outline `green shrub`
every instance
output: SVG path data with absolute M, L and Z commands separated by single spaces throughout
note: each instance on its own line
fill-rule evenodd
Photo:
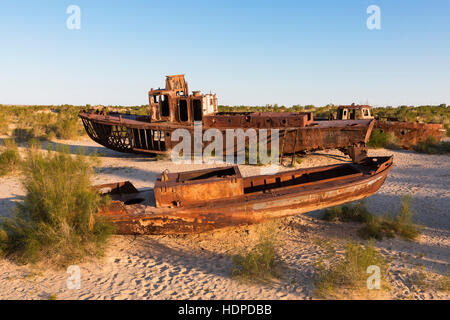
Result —
M 5 149 L 0 155 L 0 176 L 3 176 L 13 172 L 17 169 L 21 162 L 21 158 L 19 154 L 18 148 L 14 140 L 4 140 L 3 142 Z
M 369 212 L 364 201 L 360 201 L 353 205 L 338 206 L 328 209 L 326 209 L 323 218 L 324 220 L 329 221 L 355 222 L 364 223 L 364 225 L 359 231 L 359 235 L 363 238 L 381 240 L 385 237 L 393 237 L 397 235 L 406 239 L 413 240 L 421 233 L 419 227 L 412 222 L 412 210 L 410 209 L 411 197 L 407 196 L 403 196 L 401 202 L 400 212 L 395 216 L 386 214 L 385 216 L 379 217 Z
M 450 274 L 448 271 L 446 275 L 444 275 L 440 276 L 436 282 L 436 286 L 437 290 L 446 292 L 450 292 Z
M 26 142 L 30 140 L 35 137 L 33 129 L 25 128 L 15 128 L 13 131 L 13 135 L 18 142 Z
M 318 259 L 316 267 L 318 271 L 318 276 L 314 284 L 316 295 L 320 298 L 340 298 L 344 297 L 348 298 L 351 293 L 363 290 L 368 292 L 367 285 L 367 267 L 374 265 L 380 267 L 381 271 L 381 282 L 386 281 L 387 268 L 385 259 L 377 250 L 371 240 L 365 245 L 361 245 L 352 241 L 347 241 L 345 245 L 344 256 L 341 258 L 337 257 L 336 253 L 331 257 L 327 266 L 322 259 Z
M 237 277 L 241 279 L 253 281 L 266 281 L 279 276 L 278 268 L 280 264 L 277 252 L 277 243 L 275 238 L 276 234 L 274 225 L 271 225 L 259 234 L 259 238 L 257 244 L 250 250 L 241 254 L 236 255 L 232 257 L 233 266 L 232 269 L 232 276 Z
M 365 201 L 361 200 L 363 201 L 359 201 L 354 205 L 336 206 L 325 210 L 324 214 L 323 219 L 327 221 L 331 221 L 354 222 L 365 222 L 370 218 L 367 216 L 371 215 L 366 207 Z
M 10 117 L 8 113 L 4 111 L 0 111 L 0 134 L 2 135 L 6 135 L 9 133 L 9 129 Z
M 450 151 L 450 142 L 446 141 L 443 141 L 439 143 L 436 142 L 436 139 L 431 136 L 429 136 L 425 141 L 421 141 L 413 148 L 416 152 L 430 154 L 438 154 L 449 153 Z
M 413 213 L 410 206 L 412 200 L 411 196 L 403 196 L 401 201 L 401 205 L 399 214 L 395 218 L 385 219 L 386 225 L 391 229 L 393 233 L 402 237 L 406 239 L 412 240 L 418 237 L 420 233 L 419 227 L 413 223 L 412 219 Z
M 396 138 L 394 133 L 392 132 L 383 132 L 379 129 L 374 129 L 371 134 L 370 138 L 367 144 L 369 147 L 376 148 L 389 148 L 393 149 L 397 148 L 397 138 Z
M 97 255 L 103 252 L 105 242 L 112 231 L 112 227 L 97 216 L 98 209 L 103 205 L 107 205 L 106 200 L 92 189 L 91 184 L 92 167 L 89 159 L 82 155 L 73 157 L 68 153 L 67 148 L 54 152 L 45 153 L 29 150 L 24 165 L 24 178 L 23 183 L 26 190 L 26 195 L 23 203 L 17 204 L 15 217 L 4 221 L 1 226 L 8 238 L 2 242 L 2 250 L 22 263 L 35 262 L 45 259 L 53 261 L 57 266 L 61 266 L 78 261 L 87 255 Z
M 56 293 L 54 294 L 52 294 L 48 296 L 48 300 L 58 300 L 58 297 Z
M 58 138 L 67 140 L 76 138 L 84 134 L 84 128 L 82 127 L 80 119 L 78 117 L 78 110 L 66 109 L 62 109 L 59 113 L 56 121 L 52 127 L 53 132 Z

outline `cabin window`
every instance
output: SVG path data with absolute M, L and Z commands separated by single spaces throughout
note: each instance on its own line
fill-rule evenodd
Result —
M 169 117 L 170 115 L 170 111 L 169 104 L 168 95 L 162 95 L 161 98 L 161 116 L 165 117 Z
M 157 95 L 153 95 L 152 97 L 153 101 L 153 103 L 158 103 L 158 96 Z
M 180 121 L 184 122 L 189 120 L 188 111 L 188 109 L 187 100 L 182 99 L 182 100 L 179 101 L 179 115 Z
M 343 118 L 346 119 L 347 115 L 347 110 L 343 110 Z
M 202 121 L 202 110 L 201 101 L 199 100 L 193 100 L 192 103 L 193 115 L 194 121 Z
M 370 110 L 366 109 L 361 110 L 363 111 L 363 115 L 366 117 L 370 116 L 369 115 L 369 111 Z

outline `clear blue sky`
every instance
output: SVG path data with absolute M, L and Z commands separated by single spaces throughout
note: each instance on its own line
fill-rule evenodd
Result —
M 254 105 L 275 104 L 284 105 L 368 103 L 376 106 L 450 103 L 450 0 L 410 1 L 406 0 L 286 1 L 160 1 L 44 0 L 38 1 L 0 0 L 0 104 L 89 104 L 138 105 L 147 103 L 147 92 L 152 87 L 164 86 L 164 75 L 184 73 L 192 90 L 212 91 L 219 95 L 219 104 L 238 105 Z M 73 3 L 81 8 L 81 30 L 66 29 L 66 8 Z M 368 30 L 366 9 L 373 3 L 381 8 L 381 30 Z

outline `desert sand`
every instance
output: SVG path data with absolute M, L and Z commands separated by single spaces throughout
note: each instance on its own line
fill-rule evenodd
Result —
M 350 238 L 361 240 L 357 235 L 358 224 L 350 223 L 331 223 L 320 220 L 320 211 L 286 218 L 278 220 L 277 236 L 283 268 L 282 277 L 270 283 L 249 283 L 230 277 L 231 256 L 255 241 L 259 229 L 264 228 L 264 224 L 225 229 L 196 235 L 178 236 L 113 236 L 105 257 L 80 263 L 81 275 L 81 289 L 67 289 L 66 282 L 68 275 L 65 270 L 57 270 L 44 266 L 19 266 L 5 259 L 0 259 L 0 299 L 47 299 L 51 294 L 60 299 L 315 299 L 313 282 L 316 275 L 315 262 L 326 252 L 321 243 L 325 241 L 341 242 Z M 450 299 L 450 294 L 432 287 L 423 287 L 412 281 L 410 275 L 420 268 L 431 280 L 450 271 L 450 155 L 426 155 L 404 150 L 400 151 L 378 149 L 369 151 L 370 155 L 394 155 L 394 167 L 379 192 L 367 199 L 368 208 L 375 213 L 395 212 L 399 208 L 401 195 L 409 194 L 413 196 L 412 208 L 415 222 L 423 226 L 422 234 L 417 241 L 412 242 L 398 238 L 376 241 L 375 244 L 390 261 L 390 293 L 382 297 L 394 299 Z M 140 188 L 153 187 L 157 175 L 166 168 L 170 171 L 189 170 L 214 166 L 210 164 L 175 165 L 168 160 L 155 161 L 149 157 L 119 153 L 106 149 L 87 139 L 77 141 L 60 141 L 56 143 L 69 145 L 74 154 L 79 146 L 83 146 L 88 153 L 100 152 L 101 164 L 96 170 L 94 184 L 128 180 Z M 25 193 L 16 174 L 0 178 L 0 215 L 9 216 L 16 201 L 20 200 Z M 299 167 L 309 167 L 349 161 L 342 153 L 333 150 L 314 153 L 305 157 Z M 259 174 L 260 167 L 250 166 L 239 166 L 243 175 Z M 287 166 L 280 170 L 290 170 Z

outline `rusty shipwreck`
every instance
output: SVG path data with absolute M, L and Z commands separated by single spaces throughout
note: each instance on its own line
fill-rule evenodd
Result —
M 373 129 L 377 129 L 381 132 L 392 132 L 396 138 L 396 143 L 400 148 L 411 149 L 420 142 L 425 141 L 430 137 L 437 143 L 441 140 L 446 130 L 444 128 L 443 124 L 435 123 L 408 122 L 400 121 L 396 118 L 386 118 L 377 118 Z M 336 117 L 337 120 L 360 120 L 375 119 L 373 112 L 372 107 L 368 105 L 356 105 L 344 105 L 338 107 Z
M 350 120 L 340 121 L 315 121 L 312 112 L 290 113 L 247 112 L 243 113 L 218 113 L 218 103 L 216 94 L 203 94 L 198 91 L 189 92 L 188 85 L 183 75 L 166 76 L 165 88 L 151 89 L 148 94 L 149 100 L 149 115 L 139 115 L 95 110 L 83 110 L 79 114 L 88 135 L 96 142 L 108 148 L 121 152 L 159 154 L 169 154 L 178 142 L 172 140 L 174 131 L 181 128 L 189 131 L 194 140 L 194 123 L 201 123 L 203 131 L 212 128 L 218 129 L 225 136 L 227 129 L 255 129 L 259 136 L 260 129 L 279 129 L 279 147 L 281 159 L 285 155 L 295 155 L 296 153 L 323 149 L 338 149 L 349 155 L 355 163 L 363 159 L 367 154 L 366 145 L 372 130 L 374 123 L 373 119 Z M 228 145 L 224 138 L 224 155 L 228 149 L 237 152 L 234 145 Z M 271 131 L 268 130 L 268 142 L 271 143 Z M 203 149 L 210 143 L 202 142 Z M 248 139 L 244 142 L 248 145 Z
M 174 234 L 197 233 L 220 228 L 256 223 L 275 218 L 299 214 L 362 199 L 375 193 L 383 184 L 393 164 L 392 157 L 368 157 L 359 163 L 348 163 L 305 169 L 292 170 L 269 175 L 242 177 L 238 166 L 234 166 L 185 172 L 173 173 L 163 172 L 157 179 L 154 188 L 138 191 L 129 181 L 95 186 L 99 192 L 112 198 L 110 206 L 101 210 L 99 214 L 115 225 L 117 234 Z

